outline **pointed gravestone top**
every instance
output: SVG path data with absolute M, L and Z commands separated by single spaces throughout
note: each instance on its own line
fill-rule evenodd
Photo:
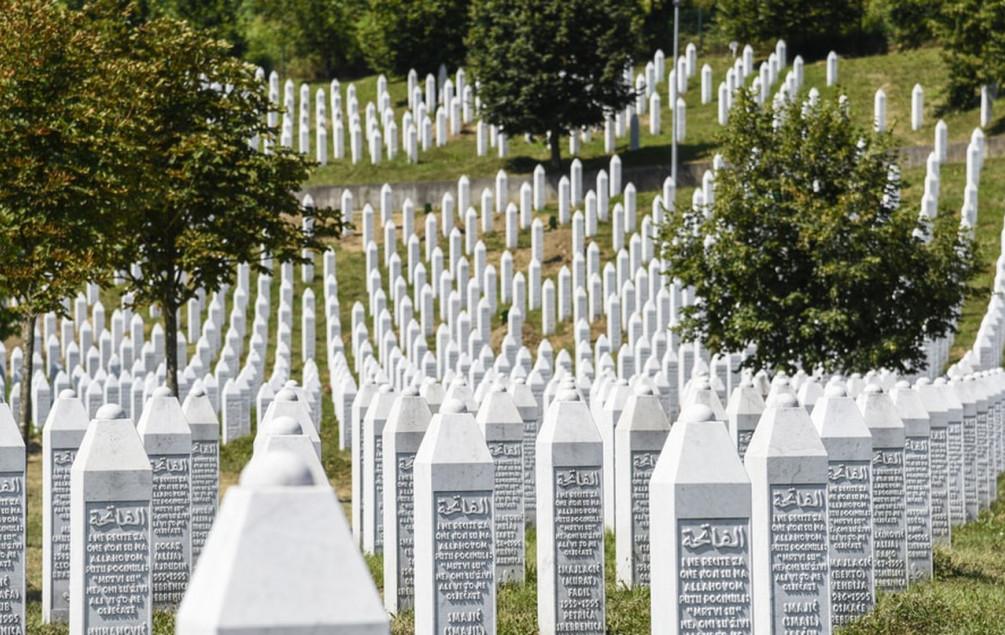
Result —
M 137 429 L 142 437 L 181 434 L 192 434 L 178 401 L 167 387 L 161 386 L 154 390 L 144 409 L 137 425 Z M 148 453 L 152 450 L 148 446 Z
M 387 634 L 389 624 L 365 564 L 355 547 L 337 498 L 328 487 L 318 485 L 307 462 L 292 452 L 273 451 L 250 463 L 241 476 L 240 484 L 229 491 L 177 615 L 177 632 L 182 635 L 224 632 L 238 634 L 273 632 L 326 632 L 354 634 Z

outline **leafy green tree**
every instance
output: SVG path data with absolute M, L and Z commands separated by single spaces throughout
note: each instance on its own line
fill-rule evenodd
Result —
M 108 238 L 130 172 L 123 162 L 126 135 L 133 120 L 120 96 L 126 69 L 110 54 L 109 43 L 82 15 L 51 0 L 0 0 L 0 263 L 0 298 L 14 301 L 0 312 L 0 330 L 6 331 L 17 322 L 25 352 L 21 383 L 20 416 L 27 435 L 31 410 L 30 388 L 33 372 L 34 334 L 38 316 L 50 311 L 65 315 L 62 299 L 73 296 L 85 282 L 101 277 L 107 269 Z
M 707 209 L 688 209 L 671 213 L 661 231 L 661 250 L 671 274 L 695 289 L 699 303 L 685 309 L 680 332 L 685 339 L 702 341 L 712 351 L 737 351 L 755 343 L 757 352 L 746 363 L 753 368 L 792 369 L 797 366 L 847 372 L 883 367 L 900 370 L 924 365 L 924 337 L 939 337 L 952 330 L 976 263 L 970 238 L 960 232 L 953 214 L 939 214 L 933 223 L 919 221 L 917 209 L 900 205 L 895 151 L 889 133 L 878 134 L 853 123 L 845 107 L 831 100 L 812 106 L 792 102 L 777 113 L 759 107 L 749 93 L 741 92 L 721 137 L 725 166 L 717 172 L 713 204 Z M 918 236 L 931 235 L 927 244 Z
M 738 41 L 741 45 L 749 43 L 762 50 L 769 46 L 773 47 L 775 41 L 780 38 L 786 41 L 789 51 L 795 51 L 805 55 L 820 55 L 860 35 L 862 30 L 862 20 L 865 13 L 864 0 L 718 0 L 716 20 L 718 26 L 728 38 Z
M 115 250 L 116 269 L 127 272 L 126 290 L 133 292 L 136 303 L 159 305 L 165 322 L 167 386 L 177 392 L 177 311 L 202 288 L 212 292 L 231 280 L 237 263 L 248 262 L 253 271 L 266 271 L 261 258 L 267 254 L 277 261 L 302 262 L 301 249 L 321 250 L 323 238 L 340 235 L 341 219 L 329 209 L 303 209 L 296 194 L 311 165 L 302 155 L 277 146 L 277 131 L 264 124 L 268 100 L 250 65 L 230 56 L 227 43 L 213 39 L 184 22 L 168 18 L 157 18 L 135 27 L 121 25 L 122 56 L 132 69 L 134 115 L 143 124 L 132 142 L 130 159 L 138 173 L 128 194 L 132 213 L 118 226 Z M 264 153 L 248 144 L 253 137 L 272 138 L 273 152 Z M 303 221 L 313 224 L 313 232 L 305 231 Z M 141 271 L 129 271 L 134 262 Z
M 889 39 L 900 48 L 915 48 L 924 44 L 933 38 L 934 21 L 938 18 L 943 3 L 939 0 L 886 0 L 884 9 L 886 14 L 885 19 Z
M 948 97 L 949 105 L 956 108 L 966 108 L 975 105 L 979 98 L 979 90 L 982 85 L 1001 86 L 1005 81 L 1005 0 L 946 0 L 942 5 L 941 15 L 936 24 L 936 31 L 942 45 L 942 53 L 949 69 L 949 84 Z
M 302 76 L 329 81 L 336 73 L 354 72 L 361 69 L 362 55 L 357 45 L 356 28 L 365 0 L 245 0 L 244 14 L 245 35 L 248 40 L 250 61 L 264 66 L 288 70 L 292 69 Z
M 359 37 L 360 48 L 370 68 L 385 73 L 402 75 L 414 68 L 420 73 L 436 72 L 440 64 L 455 67 L 463 63 L 466 51 L 464 41 L 468 26 L 468 0 L 426 0 L 422 3 L 411 0 L 369 0 L 366 11 L 360 24 Z
M 600 123 L 608 112 L 622 108 L 634 99 L 634 90 L 624 79 L 624 69 L 630 65 L 638 23 L 638 8 L 635 3 L 612 0 L 473 0 L 471 14 L 471 27 L 468 35 L 469 65 L 478 83 L 483 117 L 510 134 L 550 135 L 551 163 L 560 166 L 562 136 L 571 130 Z

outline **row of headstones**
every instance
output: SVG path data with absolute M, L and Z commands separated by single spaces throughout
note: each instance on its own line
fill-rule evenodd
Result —
M 376 103 L 368 102 L 365 109 L 365 120 L 361 119 L 355 84 L 349 84 L 346 93 L 346 123 L 343 119 L 341 85 L 336 78 L 329 84 L 331 115 L 329 124 L 328 105 L 323 87 L 314 92 L 315 156 L 319 163 L 327 164 L 331 149 L 335 160 L 347 158 L 345 139 L 348 130 L 349 147 L 348 158 L 356 165 L 366 154 L 372 164 L 379 164 L 384 156 L 393 161 L 401 147 L 410 162 L 418 162 L 418 151 L 443 146 L 477 115 L 480 105 L 475 88 L 467 82 L 465 69 L 459 68 L 453 81 L 447 75 L 442 65 L 439 81 L 431 74 L 426 76 L 424 93 L 414 69 L 408 75 L 407 89 L 408 105 L 398 126 L 386 76 L 377 76 Z M 665 71 L 665 54 L 659 49 L 634 81 L 637 96 L 634 102 L 606 117 L 603 126 L 605 153 L 612 154 L 617 138 L 630 135 L 630 149 L 638 149 L 640 132 L 639 116 L 649 114 L 649 133 L 657 136 L 661 130 L 660 96 L 656 89 L 663 80 Z M 310 86 L 304 82 L 299 88 L 299 115 L 294 114 L 296 103 L 294 81 L 287 79 L 282 90 L 281 123 L 276 112 L 269 114 L 269 126 L 281 125 L 280 145 L 294 148 L 294 120 L 298 123 L 298 150 L 306 155 L 311 149 Z M 686 106 L 681 95 L 686 92 L 689 79 L 697 74 L 697 47 L 690 42 L 668 76 L 668 110 L 675 114 L 678 140 L 684 140 Z M 735 91 L 754 70 L 753 49 L 748 45 L 729 70 L 719 88 L 720 122 L 724 124 Z M 476 127 L 476 155 L 485 157 L 490 147 L 497 148 L 500 158 L 508 155 L 507 135 L 495 126 L 479 120 Z M 762 65 L 754 81 L 755 88 L 764 93 L 786 64 L 786 44 L 779 39 L 774 51 Z M 267 78 L 260 67 L 256 72 L 260 81 L 268 84 L 269 100 L 275 108 L 280 109 L 280 79 L 274 70 Z M 578 156 L 582 143 L 591 141 L 593 129 L 573 130 L 569 136 L 570 155 Z M 701 68 L 702 104 L 712 103 L 712 68 L 707 63 Z M 787 85 L 792 95 L 801 84 L 803 60 L 797 56 Z M 625 69 L 622 81 L 633 86 L 631 67 Z M 249 141 L 255 147 L 259 147 L 260 139 Z M 263 149 L 270 151 L 267 140 Z M 798 86 L 791 78 L 799 78 Z
M 192 569 L 201 556 L 216 515 L 219 486 L 220 422 L 205 390 L 198 382 L 181 405 L 166 387 L 157 388 L 135 425 L 116 404 L 105 405 L 91 418 L 80 400 L 68 389 L 57 398 L 43 432 L 43 515 L 42 614 L 44 623 L 69 622 L 72 632 L 92 632 L 105 628 L 112 632 L 137 632 L 129 628 L 150 628 L 151 610 L 174 610 L 187 590 Z M 4 624 L 24 624 L 24 446 L 7 405 L 0 404 L 0 431 L 4 503 L 0 520 L 11 540 L 4 540 L 7 588 L 15 589 Z M 253 460 L 274 451 L 292 452 L 309 465 L 316 482 L 325 482 L 318 432 L 300 390 L 282 389 L 263 415 L 254 446 Z
M 963 373 L 979 370 L 987 370 L 1000 367 L 1002 359 L 1002 349 L 1005 344 L 1005 302 L 1002 298 L 1002 294 L 1005 290 L 1005 226 L 1001 234 L 1001 252 L 996 261 L 993 286 L 994 292 L 983 315 L 972 346 L 956 365 Z
M 424 94 L 414 69 L 408 75 L 408 108 L 403 114 L 399 129 L 385 75 L 377 78 L 377 103 L 369 102 L 365 110 L 365 125 L 360 119 L 355 84 L 349 84 L 346 93 L 350 157 L 353 164 L 361 162 L 365 150 L 372 164 L 379 164 L 383 155 L 392 161 L 398 154 L 399 142 L 410 162 L 418 162 L 418 152 L 445 145 L 450 137 L 459 135 L 463 126 L 470 123 L 480 110 L 475 88 L 466 82 L 465 69 L 459 68 L 454 82 L 447 78 L 446 69 L 441 65 L 439 81 L 431 74 L 426 76 Z M 630 136 L 629 149 L 638 149 L 640 131 L 639 116 L 649 114 L 649 134 L 658 135 L 661 131 L 661 106 L 657 88 L 665 74 L 665 56 L 660 49 L 633 80 L 637 95 L 634 103 L 604 119 L 603 132 L 606 154 L 613 154 L 617 137 Z M 719 125 L 726 125 L 736 90 L 752 75 L 751 85 L 761 105 L 766 104 L 770 89 L 787 65 L 787 45 L 780 39 L 769 56 L 754 72 L 754 51 L 748 44 L 734 62 L 717 88 Z M 331 148 L 337 161 L 346 157 L 340 81 L 335 78 L 329 86 L 331 98 L 331 134 L 324 88 L 317 89 L 315 96 L 315 157 L 322 164 L 327 164 Z M 697 74 L 697 48 L 691 42 L 667 76 L 669 110 L 675 118 L 677 141 L 684 141 L 686 126 L 686 104 L 680 95 L 686 93 L 688 80 Z M 490 146 L 497 149 L 500 157 L 508 156 L 507 134 L 479 119 L 476 129 L 476 155 L 485 157 Z M 803 86 L 804 62 L 798 55 L 771 103 L 776 107 L 793 98 Z M 292 149 L 294 143 L 294 82 L 288 78 L 283 89 L 281 144 Z M 298 148 L 301 153 L 310 152 L 310 87 L 305 83 L 300 86 L 299 131 Z M 924 121 L 924 90 L 916 83 L 911 97 L 911 128 L 918 131 Z M 987 85 L 981 88 L 980 126 L 988 127 L 992 121 L 993 92 Z M 881 87 L 874 96 L 874 122 L 877 130 L 886 130 L 886 93 Z M 702 105 L 714 101 L 711 65 L 704 64 L 700 70 Z M 571 131 L 568 146 L 571 156 L 578 156 L 581 143 L 591 141 L 592 129 Z M 832 51 L 826 60 L 826 82 L 829 87 L 838 84 L 838 55 Z M 280 105 L 279 76 L 274 70 L 268 77 L 269 100 L 278 109 Z M 630 67 L 622 79 L 633 85 Z M 816 101 L 820 93 L 813 88 L 809 101 Z M 270 113 L 269 124 L 277 125 L 276 113 Z M 266 81 L 263 69 L 258 69 L 259 80 Z M 259 147 L 259 139 L 252 139 L 252 146 Z
M 972 518 L 995 497 L 994 480 L 1003 462 L 1002 373 L 931 383 L 922 379 L 913 390 L 902 382 L 887 396 L 877 377 L 859 396 L 858 406 L 836 379 L 813 407 L 797 402 L 786 379 L 773 382 L 766 406 L 751 381 L 737 387 L 726 413 L 704 377 L 690 385 L 684 413 L 673 430 L 651 384 L 640 380 L 617 416 L 594 419 L 590 389 L 580 392 L 571 376 L 560 377 L 550 403 L 540 404 L 520 377 L 487 392 L 473 417 L 475 398 L 461 379 L 450 384 L 439 405 L 427 401 L 413 385 L 397 395 L 388 386 L 357 397 L 352 414 L 353 431 L 364 436 L 363 501 L 357 535 L 366 551 L 385 551 L 385 604 L 395 613 L 414 603 L 417 632 L 441 632 L 431 627 L 475 623 L 494 633 L 494 584 L 523 579 L 523 522 L 537 520 L 540 628 L 546 633 L 557 621 L 578 632 L 603 632 L 603 538 L 607 493 L 614 488 L 619 580 L 630 585 L 645 584 L 653 568 L 654 625 L 662 632 L 724 616 L 708 608 L 720 605 L 742 624 L 822 626 L 845 623 L 869 609 L 876 587 L 896 591 L 931 574 L 931 540 L 948 541 L 950 526 Z M 528 495 L 528 429 L 531 434 L 536 497 Z M 648 548 L 648 478 L 652 484 L 654 545 Z M 549 418 L 562 409 L 574 410 L 564 425 L 550 426 Z M 681 429 L 677 453 L 664 451 L 664 439 Z M 678 612 L 661 627 L 656 614 L 673 606 Z M 772 591 L 751 596 L 751 577 Z M 542 404 L 547 415 L 539 433 L 536 420 Z M 707 586 L 709 579 L 722 577 L 730 583 Z M 421 392 L 436 392 L 426 383 Z
M 55 395 L 69 388 L 80 394 L 91 417 L 105 403 L 119 404 L 135 421 L 154 389 L 165 381 L 164 332 L 160 322 L 154 323 L 150 341 L 143 344 L 144 355 L 132 360 L 133 341 L 144 342 L 144 325 L 141 316 L 131 314 L 128 298 L 123 298 L 123 307 L 113 312 L 110 331 L 104 327 L 104 309 L 93 286 L 74 300 L 74 314 L 80 327 L 76 333 L 73 321 L 63 319 L 58 335 L 56 314 L 48 314 L 42 319 L 48 342 L 45 368 L 36 345 L 36 370 L 31 390 L 34 428 L 38 431 L 46 418 Z M 202 324 L 200 302 L 206 299 L 202 293 L 187 304 L 188 330 L 191 339 L 198 337 L 195 357 L 187 363 L 185 334 L 179 332 L 179 390 L 182 400 L 195 382 L 201 380 L 217 412 L 223 417 L 225 427 L 224 442 L 249 434 L 252 399 L 258 403 L 257 412 L 264 412 L 273 397 L 289 380 L 292 321 L 292 265 L 282 265 L 276 365 L 269 381 L 262 381 L 268 334 L 269 297 L 271 277 L 263 273 L 259 278 L 255 317 L 245 365 L 237 375 L 230 370 L 238 368 L 246 337 L 245 314 L 248 298 L 248 265 L 238 266 L 230 323 L 225 339 L 220 337 L 227 287 L 212 295 L 206 322 Z M 303 382 L 313 412 L 319 420 L 321 383 L 314 357 L 314 322 L 313 293 L 308 287 L 303 296 L 302 329 L 304 369 Z M 16 414 L 20 393 L 17 385 L 22 349 L 15 348 L 10 358 L 15 385 L 10 397 Z M 92 328 L 87 318 L 88 300 L 93 301 L 92 318 L 101 330 L 101 354 L 91 343 Z M 86 370 L 76 354 L 78 343 L 90 349 Z M 326 270 L 334 266 L 334 253 L 325 254 Z M 221 353 L 214 372 L 206 371 L 217 352 Z M 129 322 L 130 332 L 124 335 L 122 325 Z M 63 369 L 65 364 L 74 370 L 69 376 Z M 113 353 L 117 337 L 119 353 Z
M 433 300 L 439 295 L 440 319 L 447 323 L 437 330 L 436 376 L 442 377 L 449 351 L 449 339 L 455 340 L 459 352 L 475 359 L 488 339 L 497 302 L 510 303 L 509 330 L 503 345 L 513 353 L 519 347 L 523 312 L 541 308 L 544 335 L 553 331 L 556 312 L 559 319 L 571 317 L 576 325 L 577 341 L 589 342 L 589 322 L 599 316 L 606 294 L 608 315 L 620 315 L 620 320 L 608 320 L 607 340 L 616 351 L 621 345 L 621 329 L 628 329 L 628 349 L 641 366 L 648 358 L 636 350 L 641 334 L 648 338 L 675 320 L 674 316 L 687 295 L 675 284 L 671 295 L 663 287 L 662 263 L 648 255 L 649 269 L 642 268 L 638 241 L 633 239 L 631 252 L 621 252 L 616 269 L 611 262 L 605 267 L 603 284 L 599 278 L 599 252 L 593 244 L 585 260 L 582 255 L 583 232 L 581 222 L 574 222 L 573 243 L 575 276 L 566 268 L 559 272 L 557 300 L 553 281 L 541 282 L 539 261 L 532 257 L 527 276 L 512 274 L 512 257 L 505 251 L 500 260 L 503 281 L 499 285 L 494 267 L 485 263 L 485 247 L 480 241 L 474 248 L 475 275 L 469 278 L 466 258 L 460 255 L 458 228 L 452 228 L 451 271 L 443 271 L 442 253 L 436 244 L 435 216 L 427 215 L 427 256 L 432 255 L 431 267 L 440 273 L 440 294 L 425 279 L 425 268 L 420 260 L 411 207 L 406 200 L 402 213 L 404 233 L 410 233 L 408 263 L 415 301 L 411 300 L 394 244 L 395 228 L 390 206 L 391 188 L 384 186 L 381 209 L 385 227 L 385 262 L 394 284 L 389 287 L 394 308 L 393 318 L 382 286 L 376 244 L 368 240 L 367 254 L 369 305 L 380 360 L 384 361 L 400 342 L 404 355 L 425 368 L 431 363 L 423 358 L 432 356 L 424 336 L 431 335 L 436 321 Z M 365 311 L 361 303 L 353 309 L 352 340 L 354 354 L 359 359 L 359 346 L 370 337 L 363 321 Z M 373 209 L 363 208 L 363 235 L 372 234 Z M 708 172 L 702 190 L 696 193 L 696 205 L 705 204 L 697 195 L 705 191 L 711 200 L 714 180 Z M 453 197 L 445 197 L 443 213 L 445 219 L 453 218 Z M 465 199 L 467 180 L 459 180 L 459 198 Z M 673 199 L 673 183 L 669 180 L 662 195 Z M 626 186 L 626 199 L 634 203 L 634 187 Z M 633 281 L 627 277 L 633 266 L 637 274 Z M 659 217 L 660 205 L 654 205 L 654 217 Z M 491 204 L 482 210 L 491 218 Z M 938 354 L 945 347 L 929 347 Z M 588 291 L 583 282 L 590 273 Z M 523 193 L 530 191 L 530 184 L 524 184 Z M 532 281 L 528 298 L 526 281 Z M 938 174 L 933 178 L 937 191 Z M 450 289 L 455 279 L 458 288 Z

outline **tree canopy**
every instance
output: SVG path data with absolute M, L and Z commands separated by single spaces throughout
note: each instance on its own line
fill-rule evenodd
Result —
M 746 361 L 749 366 L 792 370 L 796 366 L 848 372 L 884 367 L 900 371 L 924 366 L 924 339 L 939 337 L 953 330 L 975 263 L 972 241 L 960 231 L 953 214 L 940 213 L 933 221 L 919 220 L 917 211 L 900 205 L 896 158 L 889 133 L 877 133 L 852 123 L 846 107 L 838 101 L 787 104 L 778 111 L 759 107 L 751 94 L 741 90 L 722 136 L 724 167 L 717 171 L 712 205 L 672 212 L 661 230 L 661 250 L 670 274 L 694 289 L 699 302 L 684 309 L 680 330 L 686 340 L 700 340 L 712 351 L 739 351 L 756 344 L 756 353 Z
M 634 91 L 623 75 L 630 64 L 638 22 L 637 7 L 632 3 L 608 0 L 473 0 L 468 39 L 469 67 L 478 83 L 484 120 L 502 128 L 508 134 L 550 135 L 552 164 L 560 163 L 561 136 L 572 130 L 600 123 L 606 114 L 623 107 L 634 99 Z
M 107 269 L 108 244 L 115 239 L 113 222 L 123 211 L 122 200 L 133 174 L 127 163 L 127 140 L 136 121 L 119 96 L 128 77 L 127 67 L 111 52 L 112 43 L 102 31 L 91 28 L 86 17 L 51 0 L 0 0 L 0 263 L 0 297 L 14 301 L 0 311 L 0 326 L 6 331 L 17 322 L 26 351 L 21 383 L 21 423 L 28 425 L 31 401 L 28 397 L 33 370 L 34 329 L 38 315 L 52 311 L 64 315 L 63 298 L 74 296 L 85 282 L 100 278 Z
M 956 108 L 968 108 L 978 103 L 980 87 L 984 85 L 995 87 L 1005 85 L 1005 0 L 945 0 L 942 5 L 942 14 L 936 25 L 936 31 L 942 45 L 943 56 L 949 69 L 949 86 L 948 97 L 949 105 Z
M 321 238 L 340 234 L 341 218 L 329 210 L 304 209 L 296 194 L 312 165 L 305 157 L 276 143 L 279 131 L 266 127 L 265 116 L 269 106 L 262 82 L 256 79 L 253 67 L 229 55 L 227 44 L 173 18 L 156 18 L 133 27 L 124 21 L 112 27 L 119 29 L 120 56 L 128 61 L 132 74 L 127 95 L 140 126 L 130 141 L 130 159 L 137 173 L 128 193 L 130 213 L 122 218 L 113 252 L 116 268 L 127 275 L 126 287 L 138 304 L 158 304 L 165 320 L 168 387 L 176 391 L 177 310 L 201 288 L 212 292 L 231 280 L 237 263 L 248 262 L 255 271 L 264 271 L 263 255 L 279 261 L 301 262 L 303 249 L 322 249 Z M 264 153 L 250 140 L 272 139 L 272 150 Z
M 405 0 L 370 0 L 360 22 L 359 39 L 362 52 L 370 68 L 380 72 L 404 75 L 413 67 L 420 73 L 435 73 L 441 63 L 453 68 L 463 63 L 466 51 L 464 40 L 468 26 L 468 0 L 427 0 L 420 2 Z

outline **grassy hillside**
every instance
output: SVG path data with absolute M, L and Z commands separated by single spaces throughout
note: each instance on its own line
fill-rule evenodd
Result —
M 948 125 L 951 140 L 966 140 L 980 119 L 977 109 L 956 113 L 939 113 L 945 97 L 948 72 L 937 48 L 928 48 L 859 58 L 842 58 L 839 64 L 838 87 L 825 87 L 825 63 L 821 61 L 806 65 L 803 78 L 806 89 L 817 86 L 823 97 L 846 94 L 855 117 L 864 124 L 872 124 L 873 102 L 876 90 L 882 88 L 887 96 L 887 120 L 900 145 L 931 144 L 937 118 L 942 115 Z M 317 168 L 307 185 L 332 184 L 339 185 L 452 179 L 464 174 L 474 177 L 492 176 L 500 169 L 516 174 L 531 172 L 537 163 L 545 163 L 550 155 L 543 142 L 527 143 L 522 136 L 509 140 L 509 158 L 499 159 L 491 148 L 490 156 L 476 157 L 475 126 L 466 126 L 461 137 L 452 137 L 445 146 L 420 153 L 418 164 L 407 163 L 402 152 L 391 162 L 384 158 L 379 166 L 370 166 L 368 156 L 356 166 L 346 159 Z M 700 104 L 700 75 L 693 77 L 684 96 L 687 103 L 686 137 L 680 148 L 680 161 L 711 157 L 714 153 L 720 128 L 717 121 L 717 88 L 731 62 L 730 58 L 715 56 L 704 58 L 699 55 L 698 64 L 709 63 L 713 69 L 713 103 Z M 627 135 L 618 140 L 618 151 L 625 165 L 669 165 L 670 123 L 671 119 L 665 79 L 659 86 L 662 108 L 662 135 L 648 135 L 648 116 L 641 118 L 641 148 L 629 152 Z M 910 130 L 911 93 L 915 82 L 920 82 L 925 90 L 925 118 L 923 127 L 917 131 Z M 579 156 L 587 167 L 606 164 L 601 131 L 594 134 L 591 142 L 583 144 Z M 376 77 L 371 76 L 355 82 L 361 113 L 376 94 Z M 389 79 L 389 91 L 396 104 L 397 122 L 407 105 L 405 80 L 401 78 Z M 565 138 L 562 150 L 566 165 L 570 160 L 568 142 Z M 991 130 L 997 131 L 1005 121 L 999 116 Z M 316 88 L 323 87 L 328 94 L 329 86 L 319 84 L 312 86 L 312 101 Z M 348 84 L 341 88 L 344 96 Z

